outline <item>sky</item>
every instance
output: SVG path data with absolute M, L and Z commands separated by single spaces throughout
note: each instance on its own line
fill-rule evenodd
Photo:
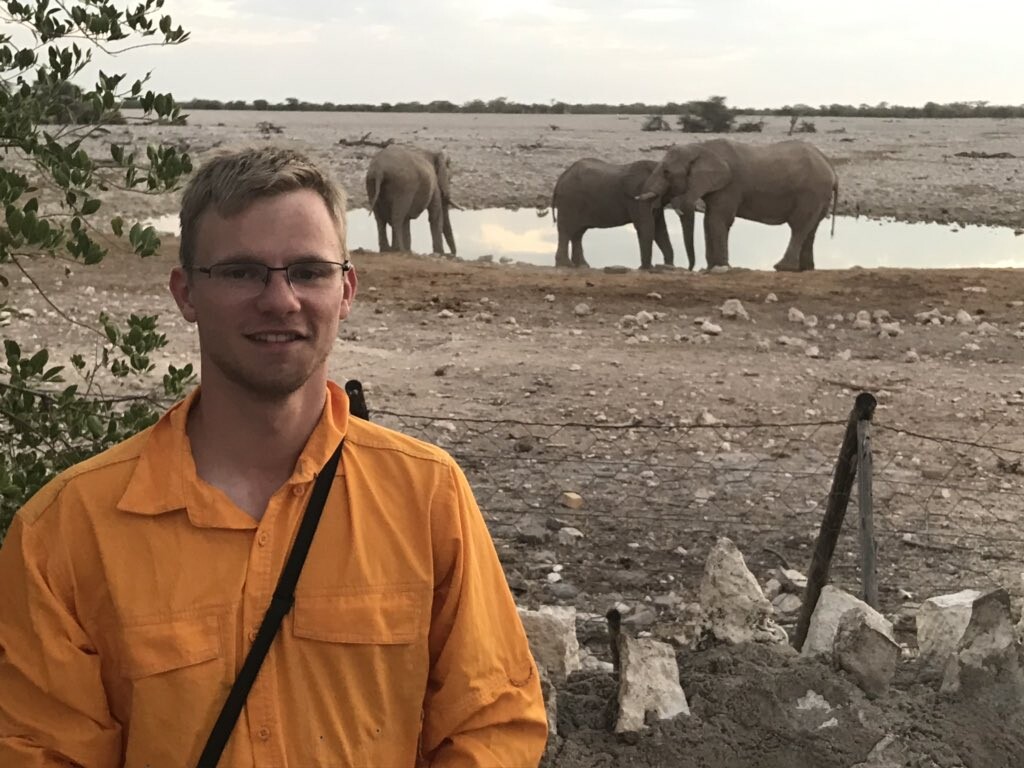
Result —
M 731 106 L 768 107 L 790 104 L 905 104 L 981 100 L 1001 104 L 1024 104 L 1023 3 L 1013 0 L 853 0 L 522 0 L 374 0 L 167 0 L 163 10 L 192 34 L 182 46 L 127 52 L 112 71 L 152 70 L 151 86 L 183 100 L 194 98 L 283 101 L 290 97 L 313 102 L 358 103 L 506 98 L 524 102 L 666 103 L 723 95 Z

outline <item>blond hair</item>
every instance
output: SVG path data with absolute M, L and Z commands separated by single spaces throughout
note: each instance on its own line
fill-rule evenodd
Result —
M 345 246 L 345 221 L 346 199 L 344 190 L 320 167 L 304 154 L 295 150 L 266 146 L 223 153 L 206 162 L 190 179 L 183 193 L 180 215 L 180 242 L 179 257 L 182 267 L 193 267 L 199 218 L 211 207 L 221 216 L 230 217 L 240 213 L 256 200 L 302 189 L 312 189 L 323 199 L 335 223 L 343 254 L 348 252 Z

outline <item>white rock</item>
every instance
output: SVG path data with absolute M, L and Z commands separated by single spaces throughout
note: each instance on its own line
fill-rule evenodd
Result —
M 902 335 L 903 331 L 898 321 L 890 323 L 879 323 L 879 336 L 883 338 L 888 337 L 894 337 Z
M 583 302 L 576 304 L 573 311 L 576 316 L 583 316 L 587 315 L 591 313 L 591 309 L 589 305 Z
M 645 328 L 655 319 L 654 315 L 646 311 L 641 311 L 636 314 L 636 322 L 640 327 Z
M 648 713 L 654 713 L 661 720 L 671 719 L 681 714 L 690 715 L 685 695 L 679 681 L 679 671 L 674 651 L 669 644 L 650 639 L 635 639 L 624 633 L 619 636 L 620 675 L 619 698 L 619 712 L 615 731 L 619 733 L 646 730 L 645 720 Z
M 706 334 L 714 336 L 720 335 L 722 332 L 722 327 L 709 321 L 705 321 L 701 327 L 701 331 Z
M 709 554 L 700 586 L 700 602 L 703 608 L 705 624 L 712 635 L 723 642 L 736 644 L 754 641 L 780 643 L 786 642 L 786 634 L 773 620 L 773 610 L 756 579 L 747 567 L 742 554 L 730 539 L 721 537 Z
M 776 596 L 772 601 L 772 605 L 777 614 L 784 616 L 791 616 L 799 613 L 802 605 L 802 599 L 799 595 L 783 593 Z
M 962 309 L 961 309 L 956 313 L 955 322 L 959 325 L 975 325 L 975 318 L 969 313 Z
M 757 350 L 762 352 L 770 350 L 771 344 L 769 340 L 765 339 L 759 339 L 756 346 Z
M 944 694 L 959 691 L 963 680 L 962 673 L 965 669 L 984 671 L 990 682 L 998 681 L 1010 674 L 1019 675 L 1019 664 L 1016 633 L 1014 628 L 1009 593 L 1004 589 L 998 589 L 982 595 L 974 601 L 970 620 L 958 644 L 957 654 L 946 664 L 941 689 Z
M 836 354 L 836 359 L 844 362 L 852 360 L 852 353 L 850 349 L 846 349 L 841 351 Z
M 569 674 L 580 669 L 579 646 L 575 628 L 576 608 L 569 606 L 542 606 L 536 611 L 523 608 L 518 609 L 519 615 L 527 634 L 532 654 L 538 665 L 544 668 L 555 684 L 562 684 Z
M 871 315 L 867 310 L 861 310 L 857 312 L 855 320 L 853 322 L 853 328 L 857 330 L 865 330 L 869 329 L 873 326 Z
M 801 652 L 803 656 L 832 655 L 835 639 L 842 616 L 847 612 L 853 610 L 860 611 L 866 615 L 871 626 L 895 642 L 892 624 L 873 608 L 852 595 L 828 584 L 822 590 L 812 615 L 808 632 Z
M 921 604 L 916 617 L 917 639 L 921 659 L 925 663 L 944 666 L 950 657 L 955 654 L 972 615 L 974 603 L 982 593 L 972 588 L 958 592 L 929 598 Z
M 805 326 L 809 328 L 813 328 L 817 327 L 819 321 L 817 315 L 806 315 L 803 321 Z
M 885 693 L 894 678 L 901 651 L 891 634 L 886 634 L 867 614 L 851 609 L 841 616 L 834 643 L 833 654 L 836 665 L 851 675 L 858 686 L 870 697 L 878 697 Z
M 558 540 L 561 545 L 566 546 L 574 546 L 584 538 L 584 534 L 576 528 L 572 527 L 563 527 L 558 532 Z
M 912 349 L 907 351 L 904 357 L 904 361 L 908 363 L 916 363 L 920 361 L 920 357 L 916 350 Z
M 983 322 L 978 324 L 976 329 L 977 333 L 988 335 L 995 335 L 999 333 L 998 327 L 988 322 Z
M 801 324 L 805 322 L 805 316 L 803 312 L 797 308 L 791 307 L 788 312 L 788 318 L 789 322 L 794 323 L 801 323 Z
M 37 311 L 31 308 L 16 308 L 15 311 L 18 316 L 23 319 L 33 319 L 37 317 Z
M 975 293 L 979 293 L 983 294 L 988 292 L 988 289 L 986 287 L 978 286 L 967 286 L 962 288 L 963 292 Z
M 745 320 L 750 320 L 749 314 L 739 299 L 727 299 L 719 309 L 723 317 L 732 319 L 739 318 Z
M 821 353 L 819 347 L 815 345 L 805 347 L 805 355 L 810 358 L 821 358 Z
M 556 299 L 555 295 L 553 294 L 547 294 L 544 298 L 545 302 L 553 303 Z
M 703 410 L 700 415 L 699 419 L 701 424 L 709 426 L 714 425 L 719 423 L 719 419 L 716 418 L 711 412 L 707 410 Z
M 878 323 L 883 323 L 883 322 L 891 320 L 891 314 L 887 310 L 881 309 L 882 310 L 877 310 L 872 314 L 872 318 Z
M 773 303 L 778 302 L 778 298 L 775 293 L 769 293 L 765 298 L 765 303 Z
M 661 294 L 656 292 L 651 292 L 646 295 L 646 298 L 654 300 L 659 300 L 659 302 L 663 298 Z

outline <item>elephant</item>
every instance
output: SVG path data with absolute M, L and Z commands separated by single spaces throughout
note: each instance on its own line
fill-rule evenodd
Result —
M 379 248 L 381 252 L 393 250 L 411 251 L 411 221 L 427 209 L 431 232 L 433 253 L 443 254 L 442 233 L 452 256 L 457 252 L 448 210 L 459 207 L 452 202 L 450 184 L 450 159 L 444 151 L 432 151 L 410 146 L 390 144 L 379 151 L 371 160 L 366 175 L 366 187 L 369 204 L 377 223 Z M 386 227 L 391 226 L 392 241 L 389 245 Z
M 639 201 L 637 197 L 657 164 L 654 160 L 644 160 L 618 165 L 594 158 L 583 158 L 570 165 L 559 177 L 553 190 L 551 206 L 558 233 L 558 244 L 555 259 L 556 266 L 588 266 L 583 254 L 582 237 L 588 228 L 609 228 L 633 223 L 639 242 L 642 269 L 650 269 L 652 265 L 652 241 L 657 243 L 666 265 L 674 265 L 674 254 L 664 216 L 664 201 L 660 198 L 654 203 Z M 693 269 L 692 226 L 690 232 L 690 268 Z
M 688 257 L 693 263 L 692 236 L 695 206 L 700 199 L 705 205 L 704 224 L 707 267 L 729 266 L 728 233 L 736 217 L 771 225 L 789 224 L 791 236 L 783 257 L 774 266 L 775 270 L 798 271 L 814 269 L 813 246 L 817 227 L 828 214 L 831 201 L 834 233 L 836 203 L 838 198 L 838 177 L 830 161 L 820 150 L 805 141 L 789 140 L 763 146 L 752 145 L 725 139 L 714 140 L 671 147 L 649 176 L 638 199 L 650 201 L 653 211 L 666 196 L 679 205 Z

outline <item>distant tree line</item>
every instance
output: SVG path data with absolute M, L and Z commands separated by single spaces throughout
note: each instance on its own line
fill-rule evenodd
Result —
M 179 102 L 183 110 L 227 110 L 430 113 L 519 114 L 624 114 L 647 115 L 653 114 L 682 116 L 693 113 L 696 101 L 647 104 L 638 102 L 626 104 L 571 103 L 553 100 L 547 103 L 520 103 L 500 97 L 488 100 L 476 99 L 460 104 L 445 100 L 369 104 L 359 103 L 307 102 L 292 97 L 276 104 L 264 99 L 223 101 L 212 99 L 195 99 Z M 769 108 L 726 107 L 730 114 L 734 115 L 913 118 L 1024 118 L 1024 105 L 997 105 L 984 101 L 969 101 L 941 104 L 929 101 L 922 106 L 905 106 L 881 102 L 875 105 L 863 104 L 858 105 L 826 104 L 816 106 L 800 104 Z M 724 97 L 710 97 L 709 101 L 724 104 Z M 123 103 L 122 107 L 131 108 L 137 106 L 130 100 Z

